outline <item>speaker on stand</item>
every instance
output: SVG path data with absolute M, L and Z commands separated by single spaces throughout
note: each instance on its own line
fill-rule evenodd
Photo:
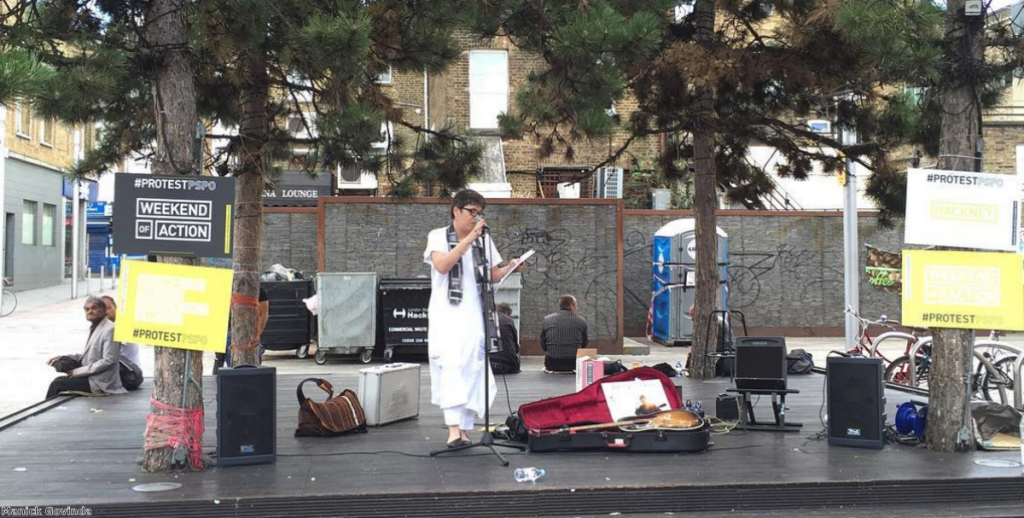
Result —
M 276 461 L 276 368 L 243 365 L 228 369 L 219 369 L 217 376 L 217 466 L 227 466 L 272 463 Z
M 885 442 L 885 404 L 883 367 L 881 358 L 845 357 L 829 356 L 826 362 L 826 371 L 828 418 L 827 429 L 828 445 L 878 449 L 883 449 Z
M 787 353 L 784 337 L 737 337 L 735 341 L 735 362 L 734 381 L 737 389 L 782 390 L 787 390 Z

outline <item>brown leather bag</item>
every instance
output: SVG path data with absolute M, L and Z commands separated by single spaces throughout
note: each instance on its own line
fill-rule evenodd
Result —
M 367 429 L 365 415 L 356 395 L 353 391 L 347 389 L 335 398 L 332 385 L 327 380 L 316 378 L 309 378 L 302 381 L 297 388 L 297 395 L 300 405 L 298 420 L 298 427 L 295 432 L 295 436 L 318 436 L 322 437 L 335 436 L 351 433 L 366 433 Z M 314 382 L 324 391 L 328 393 L 328 399 L 321 404 L 303 395 L 303 385 L 308 382 Z

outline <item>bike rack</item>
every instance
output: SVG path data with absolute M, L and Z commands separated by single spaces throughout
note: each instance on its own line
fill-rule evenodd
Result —
M 894 338 L 898 338 L 913 343 L 919 341 L 918 337 L 911 334 L 899 331 L 887 331 L 876 336 L 873 342 L 869 357 L 875 357 L 877 354 L 877 348 L 882 341 Z
M 980 347 L 986 347 L 1006 351 L 1017 355 L 1018 359 L 1014 368 L 1019 380 L 1022 358 L 1024 355 L 1020 349 L 1014 346 L 1003 342 L 984 340 L 975 343 L 973 353 L 976 358 L 990 372 L 995 372 L 994 365 L 976 348 Z M 932 343 L 933 337 L 924 337 L 913 345 L 909 353 L 909 385 L 917 389 L 916 368 L 916 359 L 917 353 L 922 346 Z M 1005 387 L 1000 384 L 999 389 L 1000 396 L 1003 404 L 1006 404 L 1007 398 Z M 1015 383 L 1014 394 L 1018 402 L 1020 390 L 1019 383 Z
M 1022 404 L 1022 392 L 1020 378 L 1022 371 L 1022 366 L 1024 366 L 1024 354 L 1019 354 L 1014 365 L 1014 372 L 1015 376 L 1014 381 L 1014 406 L 1019 409 L 1024 409 L 1024 404 Z

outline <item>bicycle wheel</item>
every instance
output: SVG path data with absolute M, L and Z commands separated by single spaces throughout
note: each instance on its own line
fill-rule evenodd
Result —
M 2 299 L 0 299 L 0 317 L 5 317 L 13 313 L 17 306 L 17 300 L 16 296 L 13 292 L 6 290 L 2 290 Z
M 1018 356 L 1006 356 L 996 361 L 993 365 L 995 372 L 986 371 L 982 377 L 981 386 L 982 393 L 986 401 L 994 401 L 991 394 L 998 393 L 999 384 L 1003 386 L 1008 395 L 1012 394 L 1014 379 L 1014 375 L 1013 368 Z
M 886 381 L 891 383 L 908 386 L 910 385 L 910 356 L 904 355 L 891 362 L 886 369 L 884 375 Z M 918 356 L 916 360 L 916 377 L 917 387 L 920 388 L 927 386 L 930 360 L 927 356 Z

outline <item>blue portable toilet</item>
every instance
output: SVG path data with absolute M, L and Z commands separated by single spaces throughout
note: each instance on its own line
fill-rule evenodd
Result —
M 654 340 L 667 346 L 692 344 L 693 324 L 688 311 L 695 301 L 696 251 L 695 219 L 685 218 L 672 221 L 659 229 L 655 234 L 652 247 L 652 292 L 653 296 L 652 313 L 652 332 Z M 720 228 L 716 227 L 718 238 L 718 254 L 719 276 L 722 281 L 727 280 L 727 234 Z M 727 308 L 727 287 L 723 281 L 721 285 L 721 307 Z

